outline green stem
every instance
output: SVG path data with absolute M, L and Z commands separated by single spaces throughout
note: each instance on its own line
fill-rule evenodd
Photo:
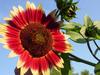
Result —
M 70 60 L 68 56 L 70 55 L 66 54 L 62 54 L 61 56 L 63 59 L 65 63 L 64 64 L 64 68 L 61 69 L 61 71 L 62 75 L 72 75 L 72 71 L 71 67 Z
M 90 62 L 81 58 L 78 57 L 72 54 L 69 54 L 69 59 L 73 61 L 84 63 L 86 64 L 94 67 L 96 64 L 92 62 Z
M 95 71 L 94 71 L 96 75 L 100 75 L 100 63 L 97 63 L 95 67 Z

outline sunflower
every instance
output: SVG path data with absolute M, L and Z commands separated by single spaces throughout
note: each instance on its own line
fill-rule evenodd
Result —
M 18 6 L 18 8 L 14 7 L 13 8 L 10 12 L 10 18 L 5 18 L 7 24 L 1 24 L 0 27 L 0 35 L 2 35 L 2 38 L 0 38 L 0 42 L 2 42 L 4 43 L 4 47 L 12 51 L 10 53 L 8 56 L 9 57 L 14 57 L 18 55 L 19 57 L 17 64 L 17 68 L 20 68 L 20 75 L 24 75 L 29 69 L 31 71 L 33 75 L 41 75 L 39 74 L 46 75 L 50 75 L 50 70 L 52 67 L 56 69 L 61 68 L 63 68 L 63 63 L 64 63 L 62 58 L 57 54 L 60 53 L 67 53 L 71 51 L 71 47 L 69 43 L 66 41 L 67 37 L 60 31 L 60 27 L 61 23 L 59 20 L 57 23 L 57 19 L 55 15 L 55 11 L 53 11 L 49 14 L 46 16 L 40 4 L 37 8 L 36 8 L 34 4 L 27 1 L 26 3 L 26 7 L 25 11 L 21 6 Z

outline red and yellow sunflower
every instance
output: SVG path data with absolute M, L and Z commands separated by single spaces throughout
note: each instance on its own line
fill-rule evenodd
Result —
M 58 68 L 63 68 L 63 63 L 64 63 L 62 58 L 58 55 L 59 51 L 61 53 L 66 53 L 71 51 L 71 47 L 69 43 L 68 43 L 66 39 L 67 39 L 65 35 L 60 31 L 60 28 L 61 22 L 57 22 L 56 16 L 55 15 L 55 11 L 53 11 L 49 14 L 46 16 L 41 6 L 40 5 L 36 8 L 34 4 L 27 1 L 26 5 L 26 9 L 25 10 L 20 6 L 17 7 L 19 8 L 13 7 L 13 10 L 10 11 L 10 18 L 5 18 L 7 24 L 1 24 L 0 27 L 0 32 L 3 37 L 4 38 L 0 38 L 0 42 L 2 42 L 4 43 L 4 47 L 10 49 L 11 51 L 11 53 L 7 56 L 10 57 L 15 57 L 17 54 L 19 57 L 17 65 L 17 68 L 20 68 L 20 75 L 23 75 L 30 69 L 33 75 L 41 75 L 39 74 L 46 75 L 50 75 L 50 69 L 53 67 L 57 69 Z

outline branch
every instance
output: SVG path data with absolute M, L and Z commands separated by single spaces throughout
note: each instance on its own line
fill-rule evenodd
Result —
M 99 50 L 100 48 L 96 42 L 97 41 L 93 40 L 94 43 Z
M 88 48 L 91 54 L 96 60 L 100 62 L 100 58 L 99 60 L 92 51 L 91 46 L 90 48 L 89 38 L 85 38 L 81 33 L 79 34 L 86 40 Z M 96 42 L 95 41 L 95 43 L 96 43 Z
M 96 64 L 88 61 L 80 58 L 72 54 L 69 54 L 70 57 L 69 58 L 70 60 L 78 62 L 85 63 L 86 64 L 94 67 Z
M 92 51 L 91 46 L 90 48 L 90 44 L 88 40 L 85 41 L 87 41 L 87 45 L 90 52 L 95 59 L 100 62 L 100 59 L 96 57 Z
M 94 53 L 96 56 L 97 53 L 100 49 L 100 48 L 94 39 L 93 41 L 97 48 Z

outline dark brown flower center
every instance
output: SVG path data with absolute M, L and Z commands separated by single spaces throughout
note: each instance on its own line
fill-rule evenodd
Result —
M 46 42 L 44 37 L 43 34 L 39 33 L 37 33 L 34 40 L 33 38 L 32 41 L 33 41 L 38 44 L 42 45 Z M 34 38 L 34 36 L 32 37 Z
M 50 51 L 52 47 L 52 37 L 49 30 L 47 29 L 42 25 L 38 23 L 33 23 L 28 25 L 23 29 L 22 29 L 20 33 L 20 37 L 22 45 L 23 46 L 25 50 L 29 51 L 30 54 L 34 57 L 39 57 L 43 56 L 48 53 L 49 49 Z

